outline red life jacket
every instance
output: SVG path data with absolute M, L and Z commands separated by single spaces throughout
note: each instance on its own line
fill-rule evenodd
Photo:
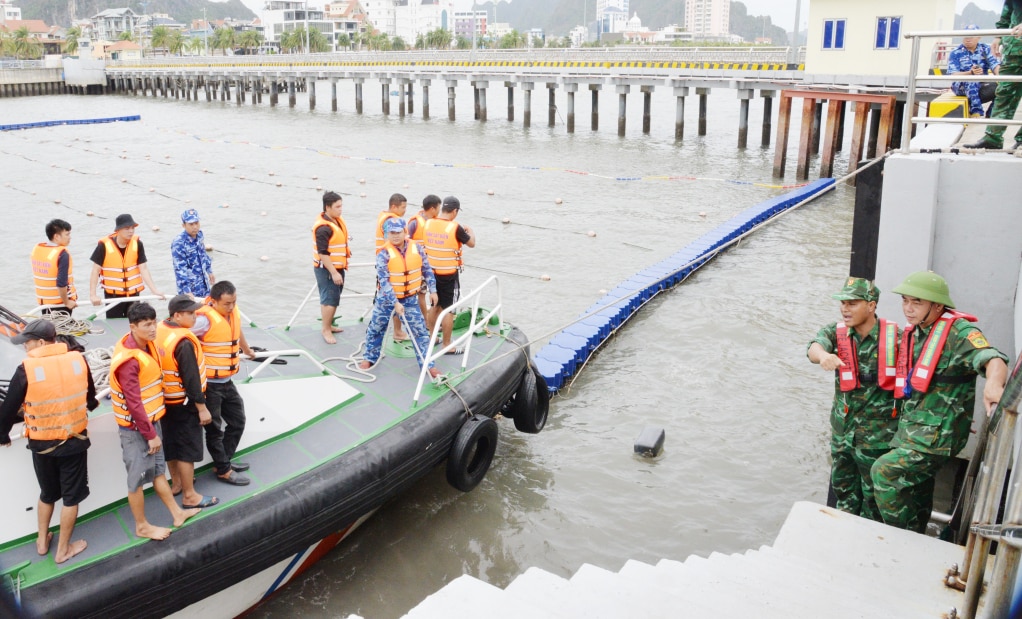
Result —
M 906 326 L 902 334 L 898 356 L 895 392 L 895 397 L 902 398 L 910 396 L 914 390 L 927 392 L 935 374 L 935 370 L 953 323 L 957 319 L 963 319 L 973 323 L 977 321 L 977 317 L 947 308 L 944 313 L 933 325 L 925 343 L 920 357 L 912 368 L 912 357 L 914 346 L 914 326 Z
M 894 390 L 895 386 L 898 354 L 897 325 L 893 322 L 880 318 L 879 323 L 878 344 L 879 348 L 878 353 L 876 381 L 880 388 L 887 391 Z M 854 344 L 844 323 L 837 323 L 837 349 L 836 353 L 843 363 L 843 367 L 838 370 L 839 386 L 842 392 L 852 391 L 859 388 L 861 384 L 858 373 L 857 351 Z

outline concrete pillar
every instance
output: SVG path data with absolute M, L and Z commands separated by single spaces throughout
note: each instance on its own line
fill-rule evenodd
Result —
M 261 104 L 264 90 L 265 86 L 265 78 L 260 76 L 255 79 L 255 83 L 257 87 L 256 94 L 258 103 Z
M 205 98 L 206 102 L 211 102 L 212 98 L 212 94 L 210 84 L 208 80 L 204 80 L 203 83 Z
M 331 109 L 334 113 L 338 110 L 337 89 L 337 78 L 330 78 L 331 96 Z
M 455 95 L 456 97 L 455 89 L 457 84 L 457 80 L 447 80 L 446 82 L 448 89 L 448 115 L 449 121 L 454 121 L 456 117 L 455 110 Z
M 655 87 L 651 85 L 644 85 L 640 86 L 640 90 L 643 94 L 643 108 L 642 131 L 645 135 L 650 133 L 651 111 L 651 95 Z
M 777 137 L 776 141 L 773 171 L 774 176 L 780 178 L 784 176 L 786 164 L 786 154 L 788 142 L 792 101 L 791 97 L 784 96 L 782 92 L 779 108 Z
M 363 112 L 363 88 L 364 78 L 354 78 L 355 88 L 355 97 L 356 113 L 361 115 Z
M 479 103 L 479 90 L 473 81 L 473 101 L 474 113 L 473 120 L 479 120 L 480 116 Z
M 513 121 L 515 116 L 514 103 L 514 82 L 507 81 L 503 83 L 507 89 L 507 121 Z
M 294 108 L 296 105 L 296 91 L 297 85 L 295 79 L 289 79 L 287 83 L 288 84 L 289 106 L 290 108 Z
M 270 106 L 275 107 L 278 103 L 278 81 L 275 77 L 270 80 Z
M 399 117 L 403 118 L 406 114 L 406 90 L 404 80 L 400 79 L 398 81 L 399 103 Z
M 626 112 L 627 96 L 630 91 L 630 85 L 616 85 L 616 91 L 619 96 L 618 127 L 618 135 L 622 137 L 625 135 L 626 125 Z
M 870 122 L 867 146 L 867 159 L 871 159 L 876 158 L 879 129 L 881 117 L 881 110 L 878 104 L 872 104 L 870 111 Z
M 822 116 L 825 100 L 826 99 L 820 99 L 815 107 L 815 114 L 812 125 L 811 154 L 818 154 L 820 151 L 820 146 L 822 131 Z
M 314 110 L 316 106 L 316 80 L 313 78 L 307 82 L 308 91 L 308 95 L 309 109 Z
M 252 77 L 248 82 L 250 89 L 251 104 L 254 106 L 260 102 L 261 86 L 260 78 L 256 77 Z
M 575 94 L 579 85 L 572 83 L 565 83 L 564 87 L 567 97 L 567 117 L 566 121 L 567 125 L 567 132 L 570 134 L 574 133 L 575 125 Z
M 743 149 L 747 147 L 748 131 L 748 123 L 750 99 L 755 95 L 753 89 L 737 89 L 737 95 L 740 101 L 739 127 L 738 130 L 738 148 Z
M 407 95 L 407 104 L 408 108 L 407 110 L 409 115 L 414 114 L 414 95 L 413 82 L 409 81 L 406 85 Z
M 842 100 L 840 103 L 838 129 L 835 146 L 835 151 L 839 152 L 843 150 L 844 131 L 845 127 L 847 102 Z
M 800 137 L 798 159 L 796 173 L 796 179 L 801 180 L 808 180 L 809 163 L 812 147 L 813 134 L 815 134 L 814 121 L 817 116 L 816 110 L 821 107 L 821 102 L 817 100 L 809 98 L 803 98 L 803 108 Z
M 698 130 L 697 132 L 699 136 L 706 136 L 707 114 L 707 97 L 710 92 L 710 88 L 695 88 L 696 93 L 699 97 L 699 107 Z
M 602 84 L 589 84 L 588 88 L 591 92 L 591 130 L 594 131 L 598 130 L 599 122 L 598 104 L 599 92 L 602 88 Z
M 247 100 L 247 79 L 243 76 L 239 75 L 236 79 L 238 98 L 237 102 L 239 105 L 245 103 Z
M 387 116 L 390 114 L 390 85 L 391 81 L 390 78 L 381 78 L 382 110 L 384 115 Z
M 674 93 L 676 100 L 675 137 L 675 141 L 682 141 L 684 133 L 684 123 L 685 99 L 689 93 L 689 87 L 674 87 Z
M 760 95 L 763 99 L 763 115 L 762 126 L 761 147 L 765 148 L 770 146 L 772 115 L 772 102 L 776 91 L 768 90 L 761 90 Z
M 431 83 L 431 79 L 424 79 L 420 80 L 422 92 L 422 117 L 425 121 L 429 119 L 429 87 Z
M 555 91 L 558 84 L 549 82 L 546 85 L 548 92 L 548 127 L 554 127 L 555 125 L 557 108 L 555 98 Z
M 522 82 L 521 86 L 523 90 L 523 127 L 528 128 L 531 126 L 531 94 L 533 87 L 533 82 Z
M 478 80 L 473 82 L 474 87 L 477 89 L 477 100 L 478 120 L 483 122 L 487 121 L 488 115 L 486 97 L 488 86 L 488 81 L 482 80 Z

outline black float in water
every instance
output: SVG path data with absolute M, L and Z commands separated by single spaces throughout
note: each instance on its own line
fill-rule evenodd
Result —
M 634 452 L 645 457 L 655 457 L 659 456 L 663 448 L 665 437 L 665 431 L 661 428 L 650 426 L 645 426 L 634 443 Z

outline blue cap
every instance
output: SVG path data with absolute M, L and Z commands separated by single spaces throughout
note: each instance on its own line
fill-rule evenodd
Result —
M 181 216 L 183 223 L 196 223 L 200 221 L 199 215 L 196 209 L 188 209 L 183 212 Z
M 401 218 L 389 218 L 384 222 L 383 227 L 384 232 L 388 233 L 400 230 L 405 230 L 406 224 L 405 220 Z
M 970 24 L 970 25 L 965 26 L 964 30 L 978 30 L 980 29 L 978 25 L 974 24 Z

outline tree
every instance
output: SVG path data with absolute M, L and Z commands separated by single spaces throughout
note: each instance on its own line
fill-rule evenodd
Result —
M 68 55 L 76 55 L 78 50 L 78 38 L 82 35 L 81 28 L 77 26 L 73 26 L 67 30 L 65 39 L 64 50 Z
M 462 35 L 458 35 L 456 38 L 456 48 L 461 50 L 470 49 L 472 46 L 471 40 Z
M 396 36 L 391 40 L 390 45 L 391 49 L 395 51 L 404 51 L 407 49 L 407 45 L 403 38 L 399 36 Z
M 36 37 L 32 36 L 27 27 L 23 26 L 12 32 L 5 44 L 6 52 L 14 56 L 19 59 L 35 59 L 41 57 L 42 53 L 42 46 Z
M 174 55 L 180 55 L 186 44 L 186 39 L 183 32 L 180 30 L 174 30 L 168 35 L 167 42 L 167 47 L 169 52 Z
M 327 37 L 316 28 L 310 28 L 308 32 L 307 49 L 310 53 L 330 52 L 332 47 Z
M 195 55 L 201 55 L 205 50 L 205 41 L 203 37 L 193 37 L 188 39 L 185 45 L 185 49 Z
M 280 37 L 280 46 L 282 51 L 286 53 L 294 53 L 299 49 L 304 47 L 304 40 L 305 38 L 303 26 L 294 30 L 283 32 Z
M 234 49 L 236 45 L 235 36 L 235 32 L 232 28 L 226 27 L 220 27 L 214 31 L 211 43 L 212 48 L 222 50 L 223 55 L 226 55 L 226 49 Z
M 124 31 L 119 34 L 118 41 L 133 41 L 135 36 L 129 31 Z
M 419 50 L 427 49 L 426 37 L 422 33 L 418 33 L 415 40 L 414 49 Z
M 161 49 L 167 49 L 169 46 L 169 38 L 171 34 L 170 30 L 165 26 L 161 25 L 153 28 L 150 39 L 150 46 L 152 50 Z
M 338 48 L 350 49 L 352 43 L 351 39 L 347 33 L 342 33 L 337 37 L 336 44 Z
M 238 44 L 243 48 L 244 48 L 247 54 L 254 54 L 257 49 L 263 44 L 263 37 L 257 30 L 246 30 L 242 32 L 238 38 Z

